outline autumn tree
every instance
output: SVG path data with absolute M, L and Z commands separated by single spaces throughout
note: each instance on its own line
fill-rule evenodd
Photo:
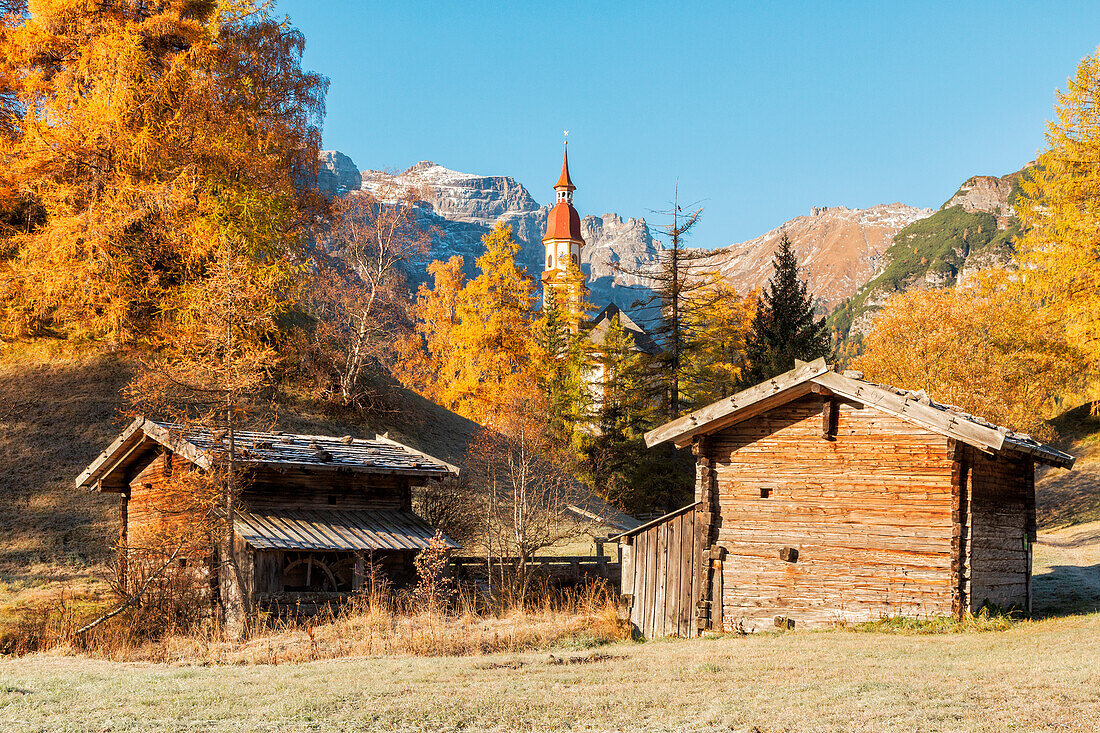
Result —
M 1097 192 L 1100 181 L 1100 108 L 1096 105 L 1100 92 L 1100 56 L 1099 52 L 1082 60 L 1064 91 L 1057 92 L 1056 119 L 1047 125 L 1046 140 L 1049 148 L 1020 179 L 1022 194 L 1016 203 L 1016 212 L 1028 230 L 1020 242 L 1025 281 L 1040 306 L 1049 310 L 1051 322 L 1061 322 L 1070 341 L 1086 353 L 1093 371 L 1100 362 L 1100 197 Z
M 0 207 L 9 210 L 30 201 L 37 214 L 1 231 L 0 312 L 7 336 L 50 334 L 141 346 L 146 368 L 128 388 L 135 410 L 178 418 L 186 428 L 201 426 L 220 432 L 226 441 L 216 470 L 207 474 L 217 498 L 217 526 L 212 533 L 225 618 L 232 631 L 240 631 L 247 610 L 233 553 L 233 516 L 241 483 L 233 433 L 258 419 L 256 405 L 270 382 L 291 304 L 297 301 L 304 272 L 301 246 L 325 204 L 313 186 L 326 80 L 299 67 L 305 40 L 297 30 L 272 18 L 268 8 L 247 0 L 185 1 L 164 4 L 57 0 L 31 3 L 28 14 L 0 35 L 5 83 L 10 83 L 18 112 L 9 135 L 0 137 Z
M 402 374 L 425 379 L 422 389 L 426 395 L 464 416 L 486 425 L 490 424 L 506 410 L 506 395 L 533 383 L 532 362 L 537 350 L 533 335 L 533 290 L 530 276 L 514 262 L 519 248 L 508 226 L 499 223 L 483 237 L 485 252 L 477 259 L 478 275 L 467 282 L 462 275 L 460 257 L 446 263 L 434 263 L 429 269 L 435 280 L 434 289 L 421 288 L 415 311 L 419 339 L 408 345 L 414 353 L 404 356 L 409 365 L 401 368 Z
M 690 297 L 693 301 L 685 312 L 685 327 L 692 335 L 690 346 L 685 353 L 682 395 L 688 409 L 697 409 L 734 393 L 750 384 L 745 380 L 748 367 L 748 343 L 757 299 L 756 295 L 742 297 L 726 279 L 716 274 L 711 274 L 700 289 Z
M 326 361 L 340 399 L 345 405 L 359 402 L 363 396 L 364 369 L 373 361 L 392 368 L 394 347 L 408 329 L 407 270 L 413 260 L 424 253 L 438 232 L 436 228 L 422 221 L 418 207 L 423 197 L 413 188 L 385 187 L 377 193 L 354 192 L 338 200 L 334 207 L 333 224 L 313 260 L 313 274 L 306 296 L 307 307 L 316 320 L 313 332 L 313 343 L 319 358 Z
M 397 346 L 399 358 L 394 368 L 395 376 L 405 384 L 437 403 L 453 409 L 459 403 L 461 395 L 456 389 L 463 367 L 460 350 L 453 337 L 459 325 L 460 304 L 467 281 L 463 269 L 463 258 L 455 256 L 446 261 L 433 261 L 427 268 L 433 283 L 430 289 L 425 283 L 420 286 L 412 311 L 415 324 L 413 332 L 404 336 Z
M 998 270 L 984 274 L 970 285 L 940 290 L 914 290 L 893 296 L 876 318 L 865 341 L 866 351 L 851 364 L 869 379 L 899 387 L 925 390 L 933 399 L 954 405 L 997 423 L 1044 438 L 1053 437 L 1045 421 L 1056 397 L 1078 381 L 1085 365 L 1083 353 L 1069 342 L 1055 312 L 1033 307 L 1030 297 L 1019 281 Z
M 694 312 L 709 306 L 702 293 L 710 277 L 716 252 L 687 247 L 687 239 L 702 214 L 701 207 L 686 211 L 678 204 L 678 191 L 671 208 L 663 213 L 671 220 L 660 228 L 667 242 L 660 251 L 655 266 L 640 268 L 616 266 L 616 270 L 644 282 L 652 294 L 635 304 L 637 311 L 655 324 L 650 330 L 661 349 L 653 359 L 654 368 L 660 376 L 658 397 L 665 405 L 665 418 L 678 418 L 683 411 L 681 391 L 687 353 L 691 349 L 693 333 L 687 324 Z
M 313 186 L 326 80 L 300 69 L 303 35 L 249 0 L 184 0 L 168 4 L 116 2 L 92 5 L 76 0 L 33 2 L 27 15 L 0 36 L 4 80 L 13 90 L 16 112 L 10 134 L 0 140 L 0 209 L 35 212 L 5 231 L 0 276 L 0 313 L 7 336 L 54 334 L 123 343 L 138 338 L 174 315 L 169 303 L 189 284 L 204 278 L 218 245 L 209 231 L 258 227 L 251 219 L 277 207 L 283 214 L 272 219 L 278 236 L 243 254 L 253 261 L 294 263 L 294 257 L 270 251 L 280 242 L 297 243 L 314 218 L 320 202 Z
M 794 368 L 796 360 L 810 361 L 828 355 L 830 350 L 829 337 L 823 318 L 815 318 L 813 302 L 804 280 L 800 277 L 797 259 L 788 235 L 784 231 L 773 260 L 773 274 L 757 303 L 747 350 L 749 366 L 745 381 L 749 384 L 761 382 Z

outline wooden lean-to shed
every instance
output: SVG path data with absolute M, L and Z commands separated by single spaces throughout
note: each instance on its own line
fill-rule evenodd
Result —
M 456 467 L 383 436 L 360 439 L 268 432 L 235 431 L 234 452 L 242 486 L 234 523 L 235 553 L 246 592 L 258 606 L 331 600 L 357 589 L 373 566 L 398 586 L 414 577 L 413 559 L 429 542 L 436 531 L 411 511 L 411 488 L 459 473 Z M 173 478 L 182 472 L 209 471 L 227 458 L 227 433 L 138 418 L 75 480 L 78 488 L 119 494 L 120 569 L 125 572 L 127 560 L 150 548 L 166 555 L 171 548 L 156 548 L 169 537 L 177 537 L 202 523 L 193 513 L 202 511 Z M 178 561 L 209 567 L 210 557 L 186 557 Z
M 931 617 L 976 612 L 984 605 L 1030 611 L 1032 544 L 1035 540 L 1035 470 L 1038 462 L 1069 469 L 1075 458 L 1052 447 L 914 393 L 864 381 L 857 372 L 836 373 L 820 359 L 665 424 L 645 435 L 648 446 L 670 441 L 696 455 L 696 501 L 692 505 L 620 536 L 625 546 L 622 590 L 636 628 L 648 636 L 693 634 L 704 630 L 809 627 L 892 616 Z

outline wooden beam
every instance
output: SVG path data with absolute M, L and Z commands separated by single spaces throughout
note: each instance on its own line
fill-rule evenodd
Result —
M 689 444 L 694 436 L 701 435 L 708 435 L 749 419 L 768 411 L 773 408 L 804 396 L 810 393 L 810 384 L 802 383 L 791 387 L 783 391 L 764 398 L 742 409 L 711 422 L 702 429 L 675 439 L 674 444 L 678 448 L 682 448 Z
M 836 401 L 830 394 L 823 399 L 822 414 L 822 439 L 829 441 L 834 441 L 836 437 L 838 418 L 838 406 Z
M 950 412 L 931 407 L 871 384 L 854 380 L 833 372 L 827 372 L 812 378 L 815 383 L 823 384 L 836 393 L 945 435 L 953 437 L 982 450 L 1000 450 L 1004 442 L 1004 435 L 996 429 L 977 424 Z
M 142 428 L 145 422 L 144 418 L 138 417 L 75 479 L 75 486 L 79 488 L 96 489 L 98 480 L 102 477 L 102 468 L 118 450 L 122 448 L 132 436 Z

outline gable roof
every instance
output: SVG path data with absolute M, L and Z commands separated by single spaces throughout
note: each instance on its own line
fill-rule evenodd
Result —
M 619 317 L 621 326 L 632 336 L 637 350 L 651 355 L 659 352 L 659 347 L 649 334 L 614 303 L 609 303 L 590 323 L 588 337 L 591 342 L 598 345 L 602 344 L 611 325 L 611 321 L 615 316 Z
M 680 447 L 687 446 L 695 435 L 710 433 L 754 416 L 810 393 L 815 385 L 838 395 L 867 405 L 942 435 L 953 438 L 987 452 L 1013 450 L 1031 455 L 1037 460 L 1051 465 L 1068 468 L 1074 464 L 1075 457 L 1021 433 L 1017 433 L 951 406 L 932 401 L 925 393 L 898 389 L 864 380 L 859 372 L 838 373 L 831 370 L 823 358 L 810 363 L 798 362 L 792 370 L 674 420 L 646 433 L 645 440 L 648 447 L 669 441 Z
M 383 436 L 376 436 L 373 440 L 352 438 L 241 430 L 234 433 L 235 460 L 245 465 L 276 465 L 290 468 L 341 469 L 356 472 L 397 474 L 438 478 L 459 473 L 452 465 Z M 138 417 L 75 479 L 77 488 L 98 489 L 123 488 L 117 481 L 110 481 L 115 474 L 138 460 L 150 447 L 163 446 L 207 471 L 222 460 L 228 447 L 224 431 L 185 426 Z

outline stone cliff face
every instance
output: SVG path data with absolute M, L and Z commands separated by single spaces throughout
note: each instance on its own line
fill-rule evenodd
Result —
M 320 188 L 330 196 L 340 195 L 359 189 L 361 185 L 361 178 L 359 170 L 355 164 L 349 157 L 338 151 L 321 151 L 320 156 L 320 166 L 318 174 L 318 183 Z
M 867 209 L 851 209 L 842 206 L 813 207 L 809 216 L 798 217 L 755 239 L 729 246 L 714 256 L 713 263 L 742 293 L 763 287 L 772 274 L 772 258 L 784 230 L 790 238 L 810 291 L 821 306 L 830 309 L 854 293 L 879 270 L 883 255 L 893 242 L 894 235 L 904 227 L 933 213 L 931 209 L 920 209 L 899 203 L 876 205 Z
M 940 208 L 944 210 L 959 204 L 967 213 L 982 212 L 993 214 L 997 220 L 998 228 L 1003 230 L 1009 227 L 1013 212 L 1008 200 L 1020 173 L 1015 173 L 1004 177 L 984 176 L 974 176 L 964 182 L 957 193 Z

